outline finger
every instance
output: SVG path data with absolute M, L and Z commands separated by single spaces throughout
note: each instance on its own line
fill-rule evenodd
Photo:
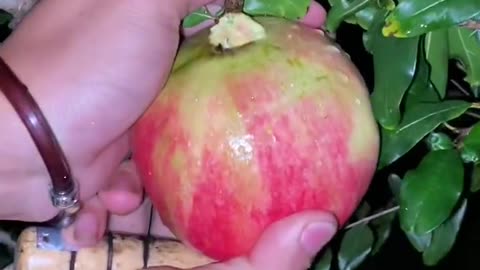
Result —
M 309 269 L 314 258 L 317 254 L 331 239 L 334 235 L 337 229 L 337 223 L 335 219 L 332 215 L 322 212 L 307 211 L 307 212 L 296 214 L 277 222 L 273 224 L 266 230 L 249 256 L 236 258 L 226 262 L 218 263 L 192 269 L 190 270 L 261 270 L 265 269 L 288 270 L 302 270 Z M 173 270 L 176 268 L 166 267 L 151 268 L 151 269 L 160 270 Z
M 109 182 L 109 185 L 98 193 L 98 197 L 108 211 L 113 214 L 120 215 L 125 215 L 137 209 L 142 203 L 143 192 L 141 183 L 136 171 L 134 163 L 129 160 L 122 163 Z
M 109 217 L 108 230 L 113 232 L 137 235 L 150 235 L 154 237 L 168 238 L 175 239 L 175 237 L 172 233 L 163 223 L 157 211 L 153 207 L 149 199 L 145 199 L 139 208 L 127 215 L 112 215 Z
M 76 178 L 81 179 L 80 188 L 81 198 L 82 200 L 94 197 L 100 190 L 104 190 L 111 186 L 114 181 L 114 175 L 120 165 L 121 165 L 129 150 L 129 144 L 128 137 L 125 135 L 105 148 L 97 154 L 95 159 L 92 159 L 86 170 L 79 170 Z
M 326 10 L 320 4 L 313 0 L 307 13 L 300 21 L 301 22 L 306 25 L 313 28 L 319 28 L 323 26 L 325 22 L 326 18 Z M 213 25 L 215 21 L 211 19 L 203 22 L 193 27 L 186 28 L 182 28 L 182 34 L 186 36 L 190 36 L 204 29 Z M 210 14 L 216 14 L 220 9 L 221 11 L 224 1 L 222 0 L 216 1 L 206 6 L 207 9 Z M 194 5 L 196 8 L 201 7 Z
M 326 18 L 326 11 L 320 4 L 315 1 L 312 1 L 312 2 L 307 13 L 301 21 L 303 23 L 313 28 L 319 28 L 323 26 L 325 22 Z
M 249 257 L 250 262 L 254 269 L 302 270 L 307 269 L 316 255 L 331 239 L 334 235 L 337 229 L 337 221 L 332 215 L 322 212 L 309 211 L 302 213 L 296 214 L 274 224 L 264 233 Z
M 107 218 L 107 211 L 100 201 L 98 197 L 94 197 L 84 203 L 84 204 L 78 214 L 74 223 L 69 227 L 64 230 L 63 235 L 68 246 L 75 250 L 76 249 L 93 246 L 99 242 L 104 234 L 106 228 Z

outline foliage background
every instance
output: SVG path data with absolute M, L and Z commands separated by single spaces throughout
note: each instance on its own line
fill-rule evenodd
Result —
M 407 268 L 416 269 L 478 269 L 477 257 L 480 252 L 480 235 L 477 230 L 480 226 L 480 194 L 468 191 L 473 178 L 469 177 L 470 172 L 466 165 L 465 190 L 461 198 L 468 197 L 468 206 L 461 222 L 461 226 L 455 242 L 449 253 L 434 266 L 426 267 L 422 258 L 422 254 L 415 249 L 402 229 L 397 214 L 391 225 L 391 231 L 388 238 L 375 255 L 371 253 L 371 248 L 378 240 L 378 224 L 384 224 L 385 218 L 392 215 L 384 215 L 379 218 L 371 220 L 368 228 L 364 225 L 359 225 L 339 233 L 330 246 L 323 253 L 319 254 L 319 261 L 311 268 L 315 270 L 338 269 L 339 261 L 342 270 L 352 270 L 403 269 Z M 371 209 L 376 210 L 394 207 L 392 189 L 388 181 L 392 172 L 402 177 L 410 170 L 414 170 L 429 151 L 428 144 L 422 141 L 397 161 L 383 170 L 379 170 L 365 199 Z M 363 42 L 364 30 L 357 25 L 342 23 L 336 34 L 336 40 L 349 55 L 364 77 L 370 89 L 375 89 L 375 68 L 373 55 L 366 51 Z M 451 58 L 447 63 L 449 68 L 447 87 L 449 94 L 449 98 L 460 98 L 478 102 L 478 95 L 471 95 L 467 98 L 463 89 L 470 89 L 468 82 L 464 81 L 465 74 Z M 394 72 L 405 58 L 399 49 L 399 55 L 392 54 L 388 55 L 390 60 L 382 69 L 384 74 L 377 74 L 393 81 L 398 79 L 400 75 Z M 388 5 L 389 0 L 316 0 L 329 10 L 331 3 L 342 3 L 348 6 L 354 3 L 360 5 L 367 4 Z M 447 7 L 458 8 L 462 5 L 467 5 L 480 7 L 479 0 L 441 0 L 416 0 L 416 3 L 432 3 L 436 4 L 447 3 Z M 26 224 L 2 222 L 0 226 L 7 234 L 0 234 L 0 242 L 5 242 L 5 235 L 10 235 L 14 238 Z M 11 262 L 11 252 L 5 244 L 0 244 L 0 269 Z M 9 16 L 0 14 L 0 41 L 9 35 L 7 24 Z M 466 118 L 458 118 L 455 122 L 456 126 L 470 127 L 476 123 L 476 119 Z M 372 214 L 372 210 L 366 212 L 363 204 L 352 221 L 364 218 Z M 473 58 L 480 61 L 480 48 L 472 52 Z M 440 177 L 434 186 L 441 188 L 445 184 Z M 333 256 L 332 265 L 324 263 L 329 254 Z M 418 180 L 424 180 L 429 177 L 428 173 L 420 176 Z M 442 126 L 436 131 L 450 132 Z M 470 153 L 470 157 L 463 157 L 476 159 L 476 153 Z M 346 239 L 351 239 L 345 246 L 341 243 Z M 428 218 L 424 218 L 423 223 L 430 222 Z M 195 22 L 200 17 L 191 17 Z M 480 68 L 480 62 L 473 65 Z M 334 253 L 324 253 L 334 249 Z M 289 0 L 282 1 L 277 2 L 293 2 Z M 441 144 L 442 148 L 449 144 Z M 288 12 L 296 13 L 292 9 Z M 432 213 L 425 212 L 426 216 Z M 305 2 L 299 0 L 295 3 Z M 479 76 L 478 69 L 475 74 Z M 437 244 L 437 248 L 443 246 Z
M 422 259 L 422 255 L 412 245 L 401 228 L 397 216 L 392 224 L 392 230 L 388 239 L 378 253 L 368 257 L 357 269 L 362 270 L 399 269 L 430 269 L 434 270 L 447 269 L 478 269 L 478 254 L 480 254 L 480 197 L 478 193 L 468 194 L 468 206 L 461 227 L 454 245 L 448 254 L 434 266 L 426 266 Z M 392 195 L 388 180 L 389 174 L 393 172 L 399 175 L 404 175 L 407 171 L 415 168 L 429 150 L 426 144 L 420 143 L 400 159 L 386 169 L 377 173 L 365 199 L 373 209 L 383 208 Z M 337 30 L 336 40 L 344 50 L 348 52 L 365 79 L 370 89 L 374 89 L 374 64 L 372 55 L 366 51 L 362 42 L 364 30 L 357 25 L 342 23 Z M 465 73 L 457 67 L 457 63 L 452 59 L 448 62 L 449 78 L 447 86 L 451 98 L 465 98 L 465 94 L 459 89 L 459 85 L 464 89 L 470 89 L 468 83 L 464 81 Z M 468 127 L 476 123 L 470 119 L 458 121 L 456 124 Z M 333 245 L 338 248 L 343 236 L 338 234 Z M 325 8 L 330 9 L 329 1 L 325 0 L 318 0 Z M 398 57 L 392 56 L 391 66 L 395 65 L 395 61 L 403 56 Z M 469 100 L 478 102 L 478 98 L 474 98 Z M 450 1 L 451 6 L 455 7 L 456 4 Z M 437 184 L 442 185 L 440 178 Z M 478 54 L 479 50 L 472 52 Z M 429 2 L 419 0 L 417 2 Z M 468 185 L 468 181 L 464 182 Z

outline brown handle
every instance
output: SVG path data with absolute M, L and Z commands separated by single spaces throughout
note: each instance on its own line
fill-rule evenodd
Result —
M 136 270 L 154 266 L 166 266 L 175 267 L 181 269 L 188 269 L 209 264 L 213 261 L 177 241 L 172 240 L 154 239 L 150 241 L 145 246 L 145 241 L 139 236 L 127 236 L 116 234 L 112 234 L 101 242 L 95 247 L 82 249 L 76 252 L 42 250 L 37 248 L 36 243 L 37 236 L 35 227 L 24 230 L 18 239 L 15 260 L 12 270 L 126 270 Z M 148 255 L 144 263 L 144 256 L 145 250 Z

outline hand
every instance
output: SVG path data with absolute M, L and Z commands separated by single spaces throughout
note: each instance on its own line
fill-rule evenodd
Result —
M 68 158 L 76 178 L 80 181 L 80 189 L 83 209 L 70 233 L 79 246 L 94 245 L 104 235 L 108 213 L 115 215 L 124 215 L 136 209 L 142 203 L 142 188 L 132 165 L 124 160 L 129 151 L 128 139 L 130 127 L 139 117 L 158 93 L 167 79 L 178 45 L 181 19 L 190 12 L 212 1 L 208 0 L 179 0 L 163 1 L 73 0 L 66 1 L 42 0 L 1 47 L 0 54 L 29 88 L 47 118 Z M 12 123 L 0 137 L 0 144 L 13 146 L 3 149 L 0 158 L 0 173 L 7 177 L 0 177 L 0 190 L 7 190 L 9 179 L 15 179 L 15 190 L 0 197 L 0 205 L 13 205 L 14 207 L 0 209 L 0 219 L 11 219 L 31 221 L 45 221 L 55 216 L 56 210 L 50 204 L 47 188 L 50 181 L 39 156 L 30 138 L 8 104 L 0 98 L 0 115 L 6 118 L 4 123 Z M 324 23 L 325 12 L 316 3 L 304 19 L 305 24 L 317 27 Z
M 262 270 L 268 269 L 283 270 L 304 270 L 309 268 L 315 256 L 330 240 L 336 231 L 337 225 L 336 221 L 332 215 L 323 212 L 311 211 L 296 214 L 274 223 L 266 229 L 254 248 L 251 253 L 241 257 L 226 261 L 213 264 L 203 267 L 199 267 L 191 270 Z M 147 200 L 139 209 L 127 216 L 113 216 L 110 223 L 110 229 L 113 231 L 143 235 L 147 234 L 150 205 Z M 152 233 L 154 236 L 171 238 L 173 234 L 162 224 L 158 215 L 155 215 L 152 224 Z M 152 268 L 153 270 L 173 270 L 173 268 L 166 267 Z

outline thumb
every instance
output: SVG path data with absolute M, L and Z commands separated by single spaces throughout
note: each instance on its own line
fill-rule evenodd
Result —
M 190 270 L 262 270 L 266 269 L 285 270 L 304 270 L 309 269 L 313 260 L 317 254 L 332 238 L 337 230 L 337 223 L 335 218 L 326 212 L 308 211 L 307 212 L 299 213 L 272 224 L 263 234 L 252 251 L 250 255 L 243 257 L 233 259 L 225 262 L 217 263 L 202 267 L 195 268 Z M 151 269 L 162 270 L 173 270 L 177 268 L 166 267 L 151 268 Z
M 304 270 L 309 268 L 313 260 L 317 254 L 332 238 L 337 230 L 337 223 L 335 218 L 331 215 L 324 212 L 309 211 L 290 216 L 285 219 L 275 223 L 267 229 L 260 239 L 249 258 L 252 269 L 267 269 L 290 270 Z

